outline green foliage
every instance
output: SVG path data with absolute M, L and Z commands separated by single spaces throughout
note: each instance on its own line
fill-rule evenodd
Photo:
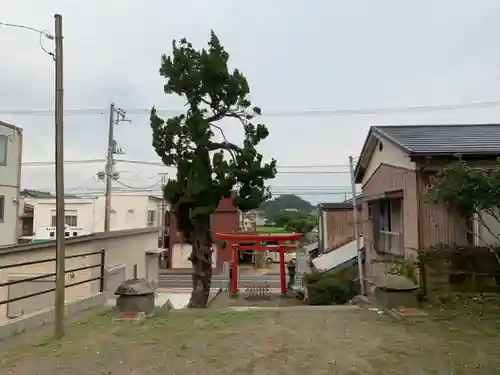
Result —
M 176 179 L 169 179 L 164 190 L 165 199 L 171 203 L 172 209 L 176 214 L 178 227 L 188 241 L 193 241 L 192 234 L 203 232 L 209 237 L 208 225 L 210 214 L 214 212 L 222 198 L 231 196 L 233 188 L 238 189 L 234 204 L 244 211 L 257 208 L 270 196 L 269 188 L 265 184 L 265 180 L 274 178 L 276 173 L 276 160 L 265 163 L 261 154 L 257 152 L 256 147 L 260 142 L 268 137 L 269 132 L 264 124 L 256 124 L 251 121 L 261 113 L 261 109 L 252 105 L 249 98 L 250 92 L 247 80 L 239 70 L 230 71 L 228 67 L 229 55 L 220 43 L 216 34 L 212 32 L 206 49 L 197 50 L 184 38 L 178 42 L 174 40 L 172 46 L 173 50 L 170 56 L 163 55 L 161 59 L 160 75 L 165 78 L 164 92 L 169 95 L 177 95 L 186 98 L 186 113 L 166 119 L 161 118 L 154 107 L 151 111 L 150 120 L 153 135 L 153 147 L 165 165 L 177 167 Z M 225 119 L 233 119 L 242 124 L 244 132 L 244 140 L 241 146 L 228 141 L 221 126 L 216 123 Z
M 430 295 L 446 293 L 451 291 L 468 292 L 474 292 L 486 293 L 491 292 L 500 293 L 500 263 L 498 260 L 500 256 L 500 247 L 491 247 L 464 246 L 448 245 L 442 244 L 427 250 L 419 252 L 419 263 L 424 271 L 426 288 Z
M 320 305 L 345 304 L 356 295 L 358 291 L 353 280 L 346 276 L 347 272 L 333 273 L 326 273 L 314 272 L 305 276 L 305 280 L 308 293 L 308 303 L 311 305 Z
M 389 274 L 403 276 L 416 283 L 417 283 L 416 267 L 419 265 L 417 264 L 405 259 L 406 260 L 398 260 L 394 262 L 389 271 Z
M 444 203 L 450 207 L 456 209 L 465 216 L 469 216 L 475 213 L 484 211 L 497 218 L 496 210 L 500 205 L 500 161 L 495 162 L 493 166 L 486 168 L 473 167 L 463 161 L 459 161 L 446 167 L 438 174 L 429 188 L 427 194 L 430 201 L 436 203 Z
M 425 251 L 420 251 L 418 258 L 419 263 L 434 270 L 441 271 L 447 271 L 465 273 L 496 274 L 500 275 L 500 265 L 497 260 L 500 253 L 500 247 L 489 247 L 461 246 L 441 244 Z
M 289 211 L 281 211 L 275 218 L 275 223 L 277 226 L 284 227 L 286 231 L 288 231 L 305 234 L 311 232 L 313 228 L 317 226 L 317 220 L 315 216 L 310 215 L 299 212 Z

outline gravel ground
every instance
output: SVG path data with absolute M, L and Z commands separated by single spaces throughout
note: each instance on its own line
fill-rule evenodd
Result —
M 493 319 L 474 320 L 470 318 L 436 321 L 429 319 L 413 324 L 396 322 L 387 317 L 363 310 L 349 311 L 304 308 L 297 310 L 230 312 L 212 310 L 182 311 L 158 315 L 139 325 L 128 323 L 112 324 L 112 313 L 97 314 L 84 322 L 72 324 L 63 343 L 59 344 L 50 339 L 33 335 L 16 338 L 0 347 L 0 374 L 23 375 L 85 375 L 98 374 L 137 375 L 174 374 L 178 375 L 211 374 L 280 374 L 293 375 L 316 374 L 416 375 L 433 374 L 454 375 L 495 374 L 500 370 L 499 323 Z

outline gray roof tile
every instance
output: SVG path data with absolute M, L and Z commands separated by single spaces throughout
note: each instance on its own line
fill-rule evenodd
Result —
M 406 126 L 376 126 L 372 127 L 373 133 L 378 133 L 395 142 L 412 154 L 487 154 L 500 155 L 500 124 L 479 124 L 475 125 L 470 124 L 466 125 L 428 125 Z

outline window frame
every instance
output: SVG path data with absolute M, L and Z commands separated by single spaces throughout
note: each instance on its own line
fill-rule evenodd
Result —
M 0 134 L 0 145 L 4 144 L 5 146 L 2 153 L 2 149 L 0 147 L 0 166 L 7 166 L 8 145 L 8 136 L 3 134 Z
M 78 215 L 72 214 L 65 214 L 64 221 L 65 225 L 67 225 L 71 227 L 78 227 Z M 52 227 L 57 227 L 57 223 L 56 214 L 53 214 L 51 217 L 51 221 Z M 70 217 L 73 218 L 74 216 L 75 220 L 75 225 L 70 225 L 68 222 Z
M 157 221 L 157 210 L 151 209 L 148 210 L 147 219 L 147 225 L 150 226 L 155 226 Z
M 0 195 L 0 223 L 3 223 L 5 219 L 5 197 L 4 195 Z
M 403 202 L 402 198 L 383 198 L 374 202 L 373 206 L 375 206 L 376 210 L 372 210 L 371 214 L 375 216 L 371 219 L 373 224 L 372 228 L 373 234 L 373 240 L 376 251 L 396 255 L 400 255 L 404 254 L 404 244 L 401 242 L 404 229 L 403 217 L 401 212 L 399 219 L 399 230 L 397 231 L 395 225 L 398 221 L 393 221 L 395 210 L 402 211 L 403 207 Z M 391 245 L 392 241 L 397 241 L 396 249 L 395 252 Z

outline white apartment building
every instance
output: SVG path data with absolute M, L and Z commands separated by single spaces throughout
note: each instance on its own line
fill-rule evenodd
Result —
M 2 121 L 0 121 L 0 246 L 17 244 L 18 232 L 19 200 L 21 172 L 22 150 L 22 129 Z
M 111 203 L 110 230 L 119 230 L 141 228 L 152 226 L 159 226 L 161 222 L 162 199 L 154 196 L 122 193 L 113 193 Z M 105 205 L 105 195 L 100 195 L 91 197 L 83 197 L 69 196 L 65 197 L 65 224 L 78 229 L 85 234 L 104 231 Z M 35 238 L 45 238 L 47 234 L 47 227 L 56 227 L 56 204 L 55 195 L 51 196 L 25 197 L 24 204 L 33 207 L 33 230 Z

